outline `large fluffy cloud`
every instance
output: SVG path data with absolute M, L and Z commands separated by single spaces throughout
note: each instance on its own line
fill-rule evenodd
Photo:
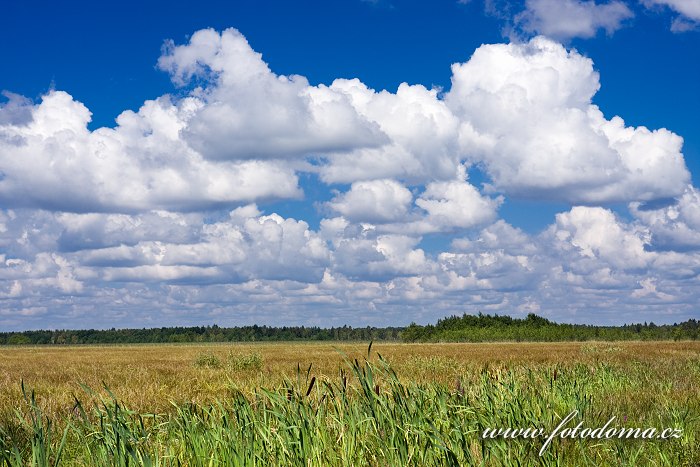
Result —
M 426 224 L 425 232 L 470 228 L 483 224 L 494 219 L 496 215 L 496 209 L 501 202 L 500 199 L 493 199 L 482 196 L 474 186 L 462 180 L 445 182 L 433 182 L 427 185 L 425 190 L 415 203 L 427 212 L 427 216 L 419 223 Z
M 572 208 L 569 212 L 561 213 L 556 216 L 556 223 L 551 229 L 552 241 L 559 245 L 567 244 L 567 250 L 577 252 L 579 257 L 595 259 L 598 264 L 609 264 L 619 270 L 646 268 L 653 254 L 646 251 L 645 247 L 649 242 L 648 233 L 644 230 L 623 226 L 609 210 L 597 207 L 579 207 Z
M 328 154 L 328 163 L 320 169 L 324 181 L 345 183 L 376 178 L 396 178 L 416 183 L 422 183 L 434 179 L 450 179 L 457 175 L 462 157 L 458 145 L 458 135 L 459 121 L 439 97 L 437 89 L 428 89 L 421 85 L 401 84 L 395 93 L 384 91 L 376 92 L 356 79 L 351 80 L 339 79 L 333 82 L 331 89 L 347 96 L 358 113 L 376 124 L 390 138 L 386 144 L 373 148 L 360 148 L 344 153 Z
M 384 136 L 376 126 L 357 114 L 344 93 L 339 93 L 325 86 L 312 87 L 303 76 L 280 76 L 272 73 L 260 54 L 253 51 L 244 37 L 234 29 L 227 29 L 221 33 L 209 29 L 195 32 L 187 45 L 176 46 L 170 42 L 158 63 L 161 68 L 170 72 L 176 84 L 185 84 L 196 78 L 204 78 L 209 86 L 195 94 L 205 103 L 196 110 L 183 129 L 183 137 L 207 159 L 286 158 L 376 145 L 384 141 Z
M 407 188 L 394 180 L 385 179 L 353 183 L 350 190 L 336 197 L 329 203 L 329 207 L 351 220 L 356 221 L 378 222 L 399 221 L 407 216 L 413 196 Z
M 644 127 L 627 127 L 619 116 L 608 121 L 591 101 L 600 84 L 591 60 L 543 37 L 538 37 L 525 44 L 508 44 L 481 46 L 467 63 L 453 65 L 452 87 L 444 100 L 462 121 L 461 140 L 465 153 L 475 162 L 484 164 L 495 189 L 511 195 L 535 198 L 563 199 L 575 203 L 594 203 L 629 200 L 647 200 L 680 195 L 690 178 L 681 151 L 683 139 L 666 129 L 650 130 Z
M 41 102 L 29 108 L 29 119 L 20 123 L 0 124 L 0 198 L 5 205 L 77 212 L 119 211 L 124 212 L 157 208 L 187 210 L 209 208 L 259 199 L 297 197 L 300 193 L 294 171 L 284 164 L 258 160 L 235 162 L 210 162 L 185 144 L 180 136 L 186 121 L 201 104 L 196 99 L 188 98 L 174 104 L 166 97 L 146 102 L 138 113 L 127 111 L 118 116 L 116 128 L 86 129 L 91 115 L 86 107 L 63 91 L 53 91 L 43 97 Z

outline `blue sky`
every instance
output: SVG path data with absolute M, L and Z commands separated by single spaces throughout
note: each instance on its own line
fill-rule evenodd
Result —
M 0 329 L 115 327 L 209 324 L 397 325 L 430 322 L 449 314 L 484 312 L 520 316 L 532 312 L 560 321 L 594 323 L 671 322 L 700 317 L 700 193 L 695 186 L 700 168 L 700 136 L 697 113 L 700 100 L 700 3 L 696 0 L 590 1 L 568 0 L 406 2 L 346 0 L 335 2 L 277 2 L 123 3 L 113 10 L 88 2 L 39 3 L 11 1 L 5 9 L 10 22 L 1 30 L 0 179 Z

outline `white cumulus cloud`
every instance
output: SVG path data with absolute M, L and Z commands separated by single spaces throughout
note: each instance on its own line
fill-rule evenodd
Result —
M 283 76 L 274 74 L 263 60 L 261 55 L 253 50 L 241 33 L 232 28 L 219 33 L 209 28 L 193 34 L 188 44 L 177 46 L 170 42 L 158 63 L 161 68 L 170 72 L 175 83 L 184 85 L 194 78 L 204 78 L 208 83 L 207 87 L 195 90 L 194 94 L 203 102 L 183 128 L 182 133 L 187 142 L 207 159 L 224 160 L 228 159 L 285 158 L 378 145 L 386 139 L 377 127 L 360 116 L 349 103 L 347 96 L 323 85 L 314 87 L 302 76 Z
M 30 109 L 31 119 L 30 123 L 0 125 L 0 198 L 6 205 L 76 212 L 132 211 L 158 208 L 173 210 L 203 209 L 261 199 L 298 197 L 300 192 L 294 170 L 284 164 L 258 160 L 231 162 L 210 162 L 187 146 L 179 136 L 184 123 L 200 104 L 189 98 L 174 104 L 166 97 L 146 102 L 137 113 L 126 111 L 117 118 L 117 127 L 91 131 L 86 127 L 92 115 L 85 106 L 63 91 L 52 91 Z
M 682 153 L 682 138 L 666 129 L 650 130 L 644 127 L 627 127 L 619 116 L 608 121 L 591 99 L 600 86 L 599 77 L 591 60 L 544 37 L 538 37 L 525 44 L 484 45 L 478 49 L 467 63 L 453 65 L 452 87 L 445 98 L 447 104 L 463 122 L 462 147 L 472 162 L 483 163 L 495 189 L 512 196 L 565 200 L 574 203 L 598 203 L 616 201 L 648 200 L 680 195 L 690 178 Z
M 633 215 L 649 226 L 652 236 L 652 246 L 659 249 L 684 251 L 690 249 L 700 249 L 700 193 L 694 186 L 688 186 L 686 190 L 679 198 L 661 205 L 638 203 L 632 203 L 630 207 Z
M 391 179 L 381 179 L 376 180 L 357 182 L 353 183 L 348 191 L 337 196 L 328 203 L 329 207 L 341 214 L 346 218 L 353 221 L 380 222 L 398 221 L 405 217 L 408 213 L 413 197 L 410 191 L 405 186 Z

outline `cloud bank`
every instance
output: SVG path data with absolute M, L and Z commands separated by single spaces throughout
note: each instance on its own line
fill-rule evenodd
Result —
M 516 314 L 535 312 L 563 321 L 613 322 L 639 320 L 672 321 L 694 315 L 700 292 L 700 221 L 698 191 L 692 184 L 682 153 L 683 138 L 663 128 L 630 127 L 618 116 L 608 119 L 592 101 L 601 84 L 591 60 L 542 35 L 524 43 L 482 45 L 466 63 L 453 64 L 450 90 L 440 90 L 404 83 L 396 91 L 374 90 L 357 79 L 339 78 L 329 84 L 311 85 L 304 77 L 276 75 L 237 30 L 195 32 L 185 44 L 166 43 L 157 65 L 170 75 L 179 97 L 166 94 L 118 116 L 115 127 L 89 130 L 90 111 L 65 91 L 50 91 L 37 102 L 7 92 L 0 110 L 0 324 L 3 328 L 149 326 L 211 323 L 321 324 L 387 325 L 430 321 L 451 313 L 483 311 Z M 524 232 L 498 217 L 501 205 L 510 200 L 569 203 L 542 232 Z M 585 8 L 588 23 L 571 25 L 571 31 L 613 30 L 627 15 L 619 5 L 566 2 L 560 8 Z M 281 199 L 314 205 L 323 217 L 315 228 L 313 220 L 280 215 L 267 207 Z M 302 173 L 332 192 L 328 200 L 315 199 L 306 194 Z M 536 31 L 553 35 L 545 23 L 535 17 L 522 19 Z M 626 215 L 611 210 L 610 203 L 628 206 Z M 473 183 L 471 173 L 477 168 L 486 180 Z M 534 10 L 547 7 L 535 1 L 527 3 Z

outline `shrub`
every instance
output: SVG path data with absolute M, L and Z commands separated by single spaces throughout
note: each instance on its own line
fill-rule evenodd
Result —
M 244 370 L 258 370 L 262 369 L 263 363 L 263 358 L 258 352 L 249 354 L 237 355 L 229 352 L 228 361 L 228 368 L 235 371 Z
M 212 368 L 217 369 L 222 367 L 221 360 L 217 356 L 212 353 L 199 353 L 194 362 L 194 366 L 200 368 Z

